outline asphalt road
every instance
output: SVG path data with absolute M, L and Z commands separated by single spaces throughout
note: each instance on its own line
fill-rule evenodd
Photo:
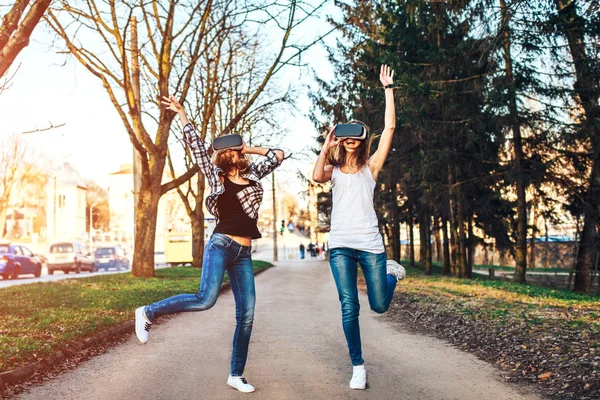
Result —
M 233 295 L 229 291 L 221 295 L 215 307 L 205 312 L 180 314 L 155 325 L 151 331 L 150 342 L 142 346 L 132 334 L 129 340 L 53 379 L 18 396 L 22 399 L 238 399 L 247 396 L 258 399 L 455 399 L 467 400 L 492 399 L 539 399 L 527 389 L 506 384 L 496 369 L 472 356 L 434 338 L 411 334 L 369 310 L 365 294 L 361 295 L 362 312 L 361 321 L 364 354 L 370 383 L 365 391 L 353 391 L 347 387 L 352 369 L 343 335 L 337 294 L 326 261 L 292 260 L 285 261 L 257 276 L 257 305 L 254 328 L 245 376 L 258 390 L 248 396 L 226 386 L 232 336 L 235 324 Z

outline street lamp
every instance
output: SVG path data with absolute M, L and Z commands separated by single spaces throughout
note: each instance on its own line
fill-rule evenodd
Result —
M 89 250 L 91 253 L 92 249 L 92 245 L 93 239 L 92 233 L 93 223 L 93 208 L 99 203 L 94 203 L 90 205 L 89 224 Z

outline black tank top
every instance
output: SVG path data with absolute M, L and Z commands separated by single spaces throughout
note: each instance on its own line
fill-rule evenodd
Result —
M 242 185 L 234 183 L 226 176 L 224 176 L 224 185 L 225 189 L 223 193 L 218 196 L 217 203 L 217 207 L 219 214 L 219 221 L 214 230 L 215 233 L 227 234 L 236 236 L 247 237 L 254 239 L 262 237 L 257 227 L 257 220 L 249 217 L 243 209 L 241 204 L 236 194 L 248 186 L 256 183 L 252 181 L 247 185 Z

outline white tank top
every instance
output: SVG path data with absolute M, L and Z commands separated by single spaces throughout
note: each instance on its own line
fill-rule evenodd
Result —
M 331 227 L 329 239 L 329 248 L 337 248 L 344 247 L 379 254 L 384 252 L 383 240 L 379 231 L 378 222 L 373 203 L 374 190 L 376 183 L 368 166 L 366 164 L 362 169 L 353 174 L 345 174 L 338 167 L 334 167 L 331 178 L 332 188 L 332 204 Z

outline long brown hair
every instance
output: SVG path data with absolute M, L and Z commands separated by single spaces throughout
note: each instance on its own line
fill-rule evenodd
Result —
M 358 141 L 362 144 L 356 149 L 357 153 L 357 168 L 363 168 L 368 163 L 372 138 L 369 134 L 369 127 L 363 122 L 357 120 L 353 120 L 348 123 L 355 123 L 360 124 L 367 130 L 367 137 L 363 140 Z M 348 151 L 340 144 L 331 148 L 330 148 L 326 156 L 326 163 L 335 166 L 339 167 L 343 165 L 347 156 Z
M 235 166 L 239 171 L 239 175 L 245 174 L 249 171 L 250 167 L 250 160 L 246 154 L 242 155 L 238 149 L 239 155 L 239 159 L 237 163 L 233 164 L 230 163 L 227 157 L 224 156 L 227 149 L 219 150 L 215 152 L 214 164 L 219 168 L 225 172 L 229 172 L 231 168 Z

